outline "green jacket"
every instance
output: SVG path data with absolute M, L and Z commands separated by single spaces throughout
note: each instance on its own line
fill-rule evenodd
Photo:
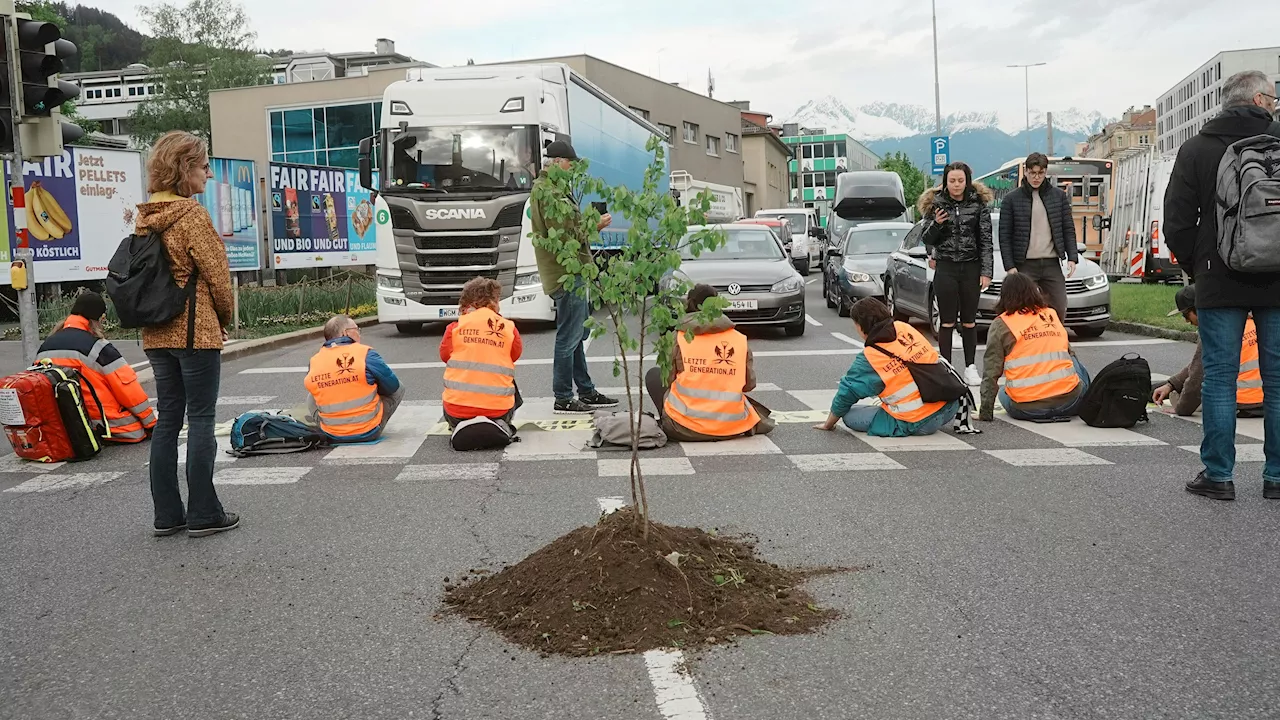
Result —
M 565 221 L 548 220 L 541 204 L 531 196 L 529 203 L 529 216 L 532 228 L 532 237 L 546 237 L 549 227 L 556 227 L 566 232 L 576 234 L 581 245 L 580 258 L 584 263 L 592 260 L 589 235 L 582 232 L 581 211 L 568 197 L 556 201 L 565 203 L 572 208 L 572 215 Z M 561 287 L 560 278 L 566 274 L 566 270 L 554 252 L 541 247 L 535 242 L 535 255 L 540 276 L 544 291 L 549 295 L 554 295 Z M 547 182 L 545 175 L 539 177 L 535 184 L 535 191 L 543 183 Z

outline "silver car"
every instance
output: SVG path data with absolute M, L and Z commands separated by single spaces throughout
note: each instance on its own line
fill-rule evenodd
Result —
M 896 319 L 905 320 L 913 317 L 926 320 L 936 333 L 939 327 L 938 306 L 933 290 L 933 270 L 928 267 L 927 251 L 922 241 L 923 222 L 917 224 L 904 240 L 902 246 L 890 255 L 885 282 L 886 300 Z M 1064 325 L 1082 337 L 1097 337 L 1102 335 L 1110 321 L 1110 288 L 1107 276 L 1097 264 L 1081 255 L 1075 273 L 1066 279 L 1068 302 Z M 991 284 L 979 299 L 977 322 L 980 327 L 988 326 L 997 315 L 995 311 L 1002 281 L 1005 273 L 998 245 L 994 250 L 994 276 Z M 993 226 L 998 228 L 998 213 L 993 213 Z
M 805 305 L 805 283 L 785 253 L 780 239 L 767 226 L 743 223 L 713 226 L 724 232 L 727 238 L 725 245 L 696 257 L 686 251 L 680 267 L 669 281 L 684 280 L 692 284 L 704 283 L 714 286 L 731 304 L 724 314 L 739 325 L 760 325 L 783 326 L 788 336 L 802 336 L 806 328 Z M 703 226 L 690 226 L 689 234 L 702 230 Z

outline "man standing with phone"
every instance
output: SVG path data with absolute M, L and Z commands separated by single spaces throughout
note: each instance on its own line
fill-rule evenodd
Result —
M 1061 322 L 1066 322 L 1067 296 L 1065 278 L 1074 275 L 1078 260 L 1077 238 L 1072 213 L 1071 201 L 1067 193 L 1046 181 L 1049 159 L 1043 153 L 1031 153 L 1024 163 L 1024 181 L 1020 187 L 1006 196 L 1000 214 L 999 239 L 1002 259 L 1007 273 L 1025 273 L 1036 282 Z M 1067 273 L 1063 274 L 1061 262 L 1066 259 Z

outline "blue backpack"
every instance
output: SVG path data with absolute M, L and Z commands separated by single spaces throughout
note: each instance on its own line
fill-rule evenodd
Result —
M 327 444 L 327 439 L 315 429 L 287 415 L 268 411 L 251 411 L 238 416 L 233 422 L 230 437 L 230 454 L 240 457 L 253 455 L 282 454 L 306 451 Z

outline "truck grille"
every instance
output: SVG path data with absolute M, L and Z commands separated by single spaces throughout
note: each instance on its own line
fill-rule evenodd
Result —
M 419 235 L 415 235 L 414 242 L 417 250 L 463 250 L 476 248 L 481 249 L 493 248 L 497 246 L 499 236 L 495 235 L 479 236 L 420 235 Z
M 432 292 L 447 289 L 456 289 L 460 290 L 465 283 L 475 277 L 483 277 L 495 279 L 499 278 L 499 271 L 494 269 L 471 272 L 423 272 L 419 274 L 419 278 L 425 292 Z
M 443 253 L 421 254 L 417 257 L 422 266 L 446 268 L 479 266 L 488 268 L 496 265 L 498 261 L 498 252 L 483 252 L 479 253 Z

